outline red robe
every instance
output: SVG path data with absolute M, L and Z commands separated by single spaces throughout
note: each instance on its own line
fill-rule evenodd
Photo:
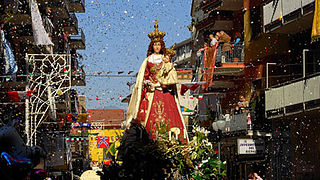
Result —
M 155 89 L 149 115 L 146 121 L 146 131 L 150 134 L 152 139 L 156 139 L 156 130 L 160 123 L 164 124 L 164 122 L 169 126 L 169 130 L 172 128 L 179 128 L 180 132 L 178 136 L 180 141 L 187 142 L 187 138 L 186 138 L 185 134 L 187 134 L 183 121 L 181 114 L 179 111 L 177 103 L 175 97 L 176 90 L 174 88 L 176 87 L 169 87 L 161 90 Z M 148 111 L 147 112 L 148 104 L 148 100 L 146 94 L 149 89 L 144 85 L 141 100 L 141 101 L 137 117 L 141 120 L 144 121 Z M 154 83 L 157 83 L 156 76 L 157 71 L 152 72 L 151 68 L 157 65 L 150 62 L 147 62 L 144 76 L 144 80 L 149 80 Z

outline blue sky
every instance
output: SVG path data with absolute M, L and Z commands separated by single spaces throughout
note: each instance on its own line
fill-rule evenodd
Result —
M 137 72 L 142 62 L 146 58 L 147 48 L 150 40 L 147 36 L 148 33 L 154 30 L 152 21 L 156 19 L 159 20 L 159 30 L 166 32 L 165 41 L 167 48 L 176 42 L 177 43 L 189 38 L 191 35 L 186 26 L 190 24 L 191 20 L 190 13 L 192 0 L 138 0 L 94 0 L 90 1 L 86 0 L 86 13 L 77 13 L 79 23 L 79 27 L 82 28 L 86 36 L 86 49 L 77 51 L 84 57 L 81 63 L 85 65 L 85 70 L 87 74 L 97 74 L 99 71 L 106 75 L 106 72 L 113 71 L 109 74 L 117 74 L 118 71 L 124 71 L 124 75 L 131 71 Z M 125 77 L 96 77 L 86 76 L 87 87 L 80 87 L 76 88 L 79 93 L 87 96 L 87 109 L 97 108 L 99 109 L 106 108 L 117 107 L 126 109 L 127 104 L 121 103 L 120 96 L 125 97 L 130 93 L 126 82 L 135 81 L 135 78 Z M 99 98 L 98 102 L 95 98 Z

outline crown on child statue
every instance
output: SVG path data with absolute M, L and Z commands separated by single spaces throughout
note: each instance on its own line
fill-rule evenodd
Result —
M 176 55 L 176 51 L 173 49 L 175 49 L 175 45 L 170 46 L 172 47 L 166 49 L 166 54 L 172 58 L 172 57 Z
M 158 41 L 163 40 L 164 35 L 165 37 L 165 32 L 161 31 L 158 30 L 158 22 L 160 21 L 156 20 L 155 21 L 151 21 L 155 23 L 154 28 L 156 29 L 152 32 L 148 33 L 148 37 L 152 40 L 150 41 Z

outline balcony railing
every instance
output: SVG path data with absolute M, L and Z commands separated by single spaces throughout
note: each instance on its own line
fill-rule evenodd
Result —
M 265 95 L 265 105 L 266 117 L 271 118 L 293 114 L 299 113 L 300 112 L 312 110 L 320 107 L 320 72 L 308 78 L 288 82 L 279 87 L 273 88 L 266 90 Z
M 57 4 L 56 5 L 52 7 L 55 17 L 64 19 L 69 18 L 70 7 L 69 6 L 69 0 L 63 0 Z
M 222 2 L 222 0 L 205 0 L 204 2 L 203 0 L 200 6 L 201 9 L 206 10 L 215 8 L 220 6 Z
M 225 128 L 222 132 L 226 133 L 230 132 L 243 131 L 247 131 L 251 127 L 250 125 L 252 124 L 248 124 L 247 115 L 248 114 L 244 112 L 244 113 L 233 115 L 231 117 L 230 121 L 226 121 L 226 124 Z
M 69 36 L 70 42 L 70 46 L 71 48 L 80 49 L 85 49 L 85 35 L 82 30 L 82 29 L 79 28 L 80 33 L 77 35 L 71 35 Z
M 293 33 L 293 34 L 302 28 L 310 28 L 307 26 L 297 28 L 297 24 L 300 24 L 296 20 L 300 20 L 303 22 L 310 22 L 310 27 L 312 23 L 312 16 L 311 12 L 313 12 L 314 8 L 314 0 L 279 0 L 277 1 L 272 1 L 268 3 L 263 6 L 263 24 L 264 28 L 263 28 L 265 32 L 276 31 L 280 33 Z M 279 29 L 284 25 L 291 23 L 292 22 L 297 22 L 290 27 Z
M 216 61 L 216 66 L 218 62 L 219 63 L 223 64 L 226 63 L 244 63 L 244 46 L 242 42 L 239 42 L 237 45 L 233 46 L 231 46 L 231 50 L 229 51 L 222 52 L 222 47 L 220 46 L 218 47 Z
M 86 85 L 85 70 L 84 72 L 83 67 L 78 68 L 75 72 L 74 70 L 72 73 L 72 86 L 84 86 Z
M 69 32 L 69 34 L 73 35 L 77 35 L 78 33 L 78 20 L 75 14 L 76 13 L 69 13 L 69 18 L 63 20 L 64 22 L 64 27 L 65 31 Z
M 85 0 L 70 0 L 70 11 L 73 12 L 80 13 L 84 13 L 85 11 Z
M 7 21 L 15 25 L 26 24 L 31 24 L 31 15 L 30 17 L 31 12 L 29 6 L 29 2 L 26 0 L 5 0 L 3 3 L 3 7 L 0 7 L 0 16 L 2 13 L 2 19 L 1 17 L 0 22 L 5 22 Z M 6 16 L 5 13 L 10 14 Z

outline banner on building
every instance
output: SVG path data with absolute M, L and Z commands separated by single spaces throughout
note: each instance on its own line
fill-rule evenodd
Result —
M 311 40 L 312 42 L 316 41 L 320 39 L 320 14 L 319 16 L 320 10 L 320 0 L 315 0 L 315 5 L 314 16 L 312 28 L 312 40 Z
M 123 135 L 124 131 L 125 130 L 117 129 L 108 129 L 106 130 L 88 130 L 89 142 L 89 151 L 90 157 L 92 161 L 97 163 L 101 163 L 105 160 L 109 158 L 106 158 L 113 153 L 116 157 L 117 147 L 121 146 L 120 145 L 120 142 L 117 140 Z M 98 148 L 97 145 L 99 135 L 101 137 L 108 137 L 109 139 L 109 148 Z M 108 156 L 105 155 L 107 152 Z
M 30 0 L 30 7 L 31 11 L 32 25 L 34 40 L 36 45 L 54 45 L 50 39 L 43 25 L 43 23 L 38 6 L 36 0 Z
M 265 152 L 265 144 L 264 140 L 245 139 L 237 139 L 238 150 L 238 154 L 261 154 Z

